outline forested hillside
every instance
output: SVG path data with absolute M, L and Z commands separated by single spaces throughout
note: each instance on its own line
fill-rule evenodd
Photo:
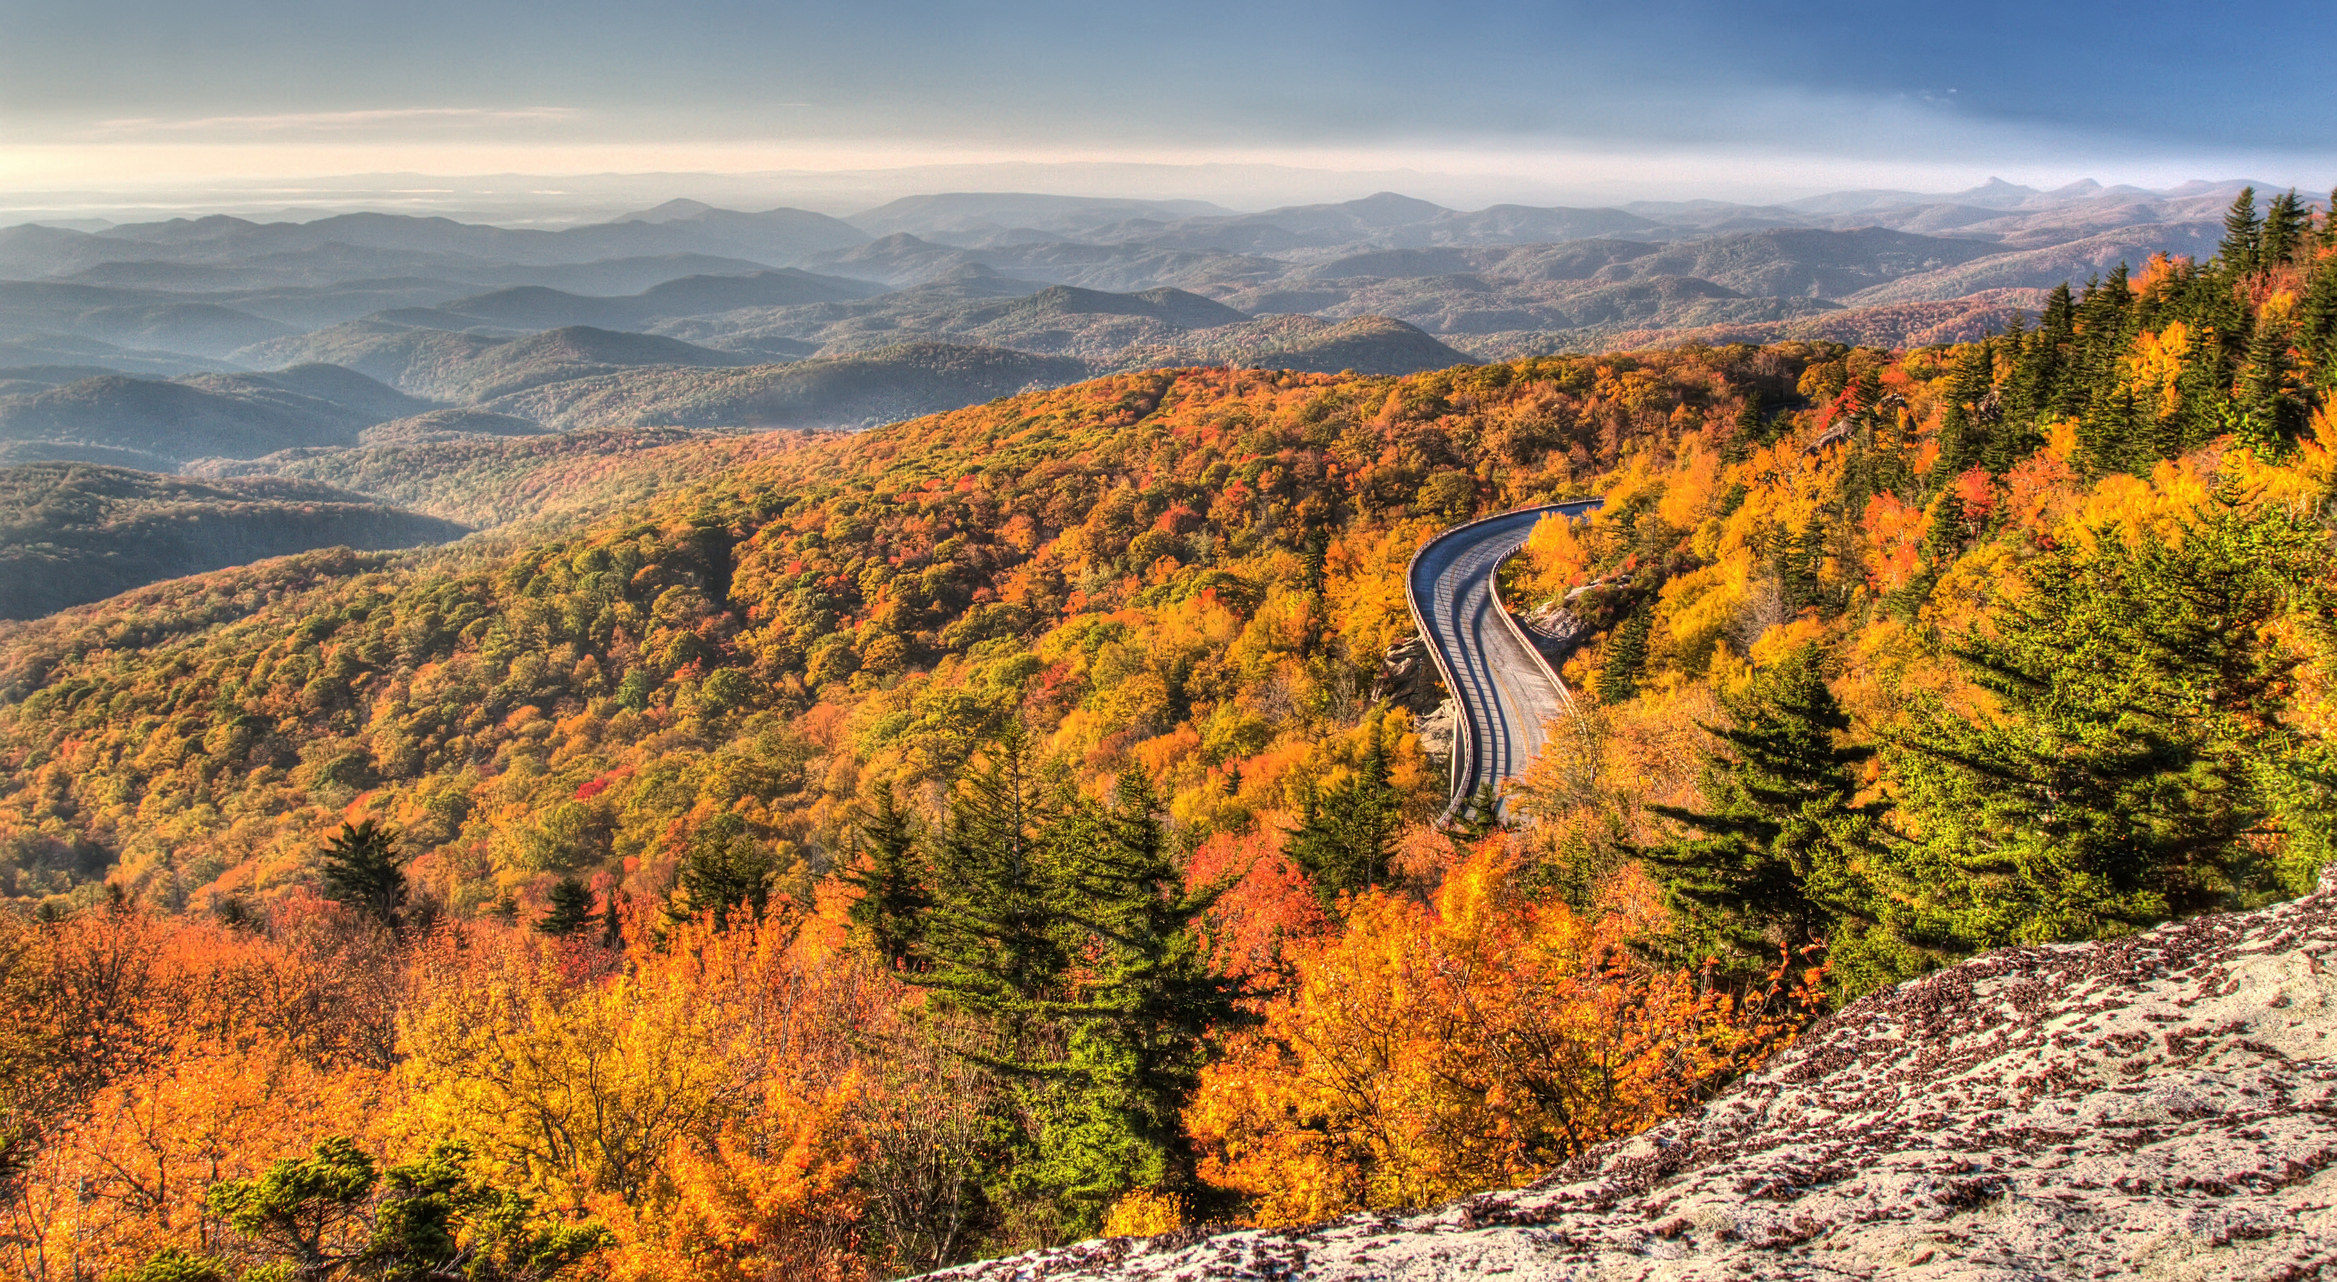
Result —
M 1845 999 L 2001 944 L 2095 938 L 2298 893 L 2330 855 L 2330 498 L 2337 493 L 2337 239 L 2315 210 L 2249 196 L 2208 261 L 2161 257 L 2046 298 L 2039 321 L 1982 341 L 1896 352 L 1811 341 L 1517 361 L 1396 377 L 1200 369 L 1131 373 L 759 454 L 552 535 L 397 554 L 318 553 L 182 581 L 0 631 L 0 889 L 23 909 L 0 924 L 7 1267 L 33 1277 L 234 1278 L 255 1267 L 404 1277 L 444 1267 L 454 1235 L 485 1277 L 865 1277 L 1090 1236 L 1236 1221 L 1276 1225 L 1513 1185 L 1696 1104 Z M 1381 696 L 1381 655 L 1411 633 L 1401 574 L 1423 538 L 1471 515 L 1594 493 L 1606 503 L 1585 525 L 1545 524 L 1507 574 L 1517 606 L 1559 606 L 1581 642 L 1566 670 L 1584 706 L 1520 786 L 1518 827 L 1430 828 L 1445 783 L 1412 711 Z M 474 448 L 551 465 L 530 438 Z
M 210 483 L 88 464 L 39 463 L 0 468 L 0 595 L 0 619 L 26 619 L 115 595 L 150 582 L 334 544 L 372 550 L 444 542 L 468 533 L 459 523 L 371 502 L 365 496 L 322 484 L 255 478 Z

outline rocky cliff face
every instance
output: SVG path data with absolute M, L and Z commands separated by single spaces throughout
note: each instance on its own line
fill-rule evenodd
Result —
M 2189 920 L 2122 941 L 1999 952 L 1857 1002 L 1701 1112 L 1591 1153 L 1528 1190 L 1486 1194 L 1422 1213 L 1359 1216 L 1304 1230 L 1110 1240 L 966 1267 L 946 1276 L 973 1282 L 1252 1279 L 1804 1279 L 2337 1278 L 2337 878 L 2325 873 L 2319 893 L 2262 911 Z

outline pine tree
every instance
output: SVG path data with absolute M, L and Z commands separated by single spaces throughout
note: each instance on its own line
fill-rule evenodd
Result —
M 2299 868 L 2264 863 L 2262 838 L 2276 826 L 2317 831 L 2323 821 L 2278 824 L 2283 809 L 2326 794 L 2277 709 L 2298 658 L 2272 637 L 2274 622 L 2321 599 L 2314 534 L 2302 518 L 2220 502 L 2174 546 L 2152 534 L 2133 546 L 2107 532 L 2090 548 L 2064 545 L 2026 566 L 2027 591 L 2001 606 L 1991 633 L 1974 633 L 1957 654 L 2004 709 L 2001 717 L 1974 722 L 1934 707 L 1892 750 L 1891 770 L 1914 843 L 1894 844 L 1893 893 L 1971 947 L 2090 938 L 2304 888 Z
M 356 910 L 360 915 L 389 930 L 400 930 L 409 891 L 406 876 L 396 849 L 396 834 L 369 818 L 361 823 L 346 823 L 323 850 L 321 876 L 325 897 Z
M 742 816 L 726 812 L 701 825 L 687 847 L 677 876 L 673 901 L 666 907 L 669 918 L 676 921 L 710 913 L 716 930 L 727 930 L 736 918 L 760 918 L 768 907 L 774 864 L 772 856 L 752 834 Z
M 844 878 L 861 892 L 848 917 L 861 942 L 876 956 L 895 968 L 915 966 L 926 914 L 934 904 L 927 887 L 930 878 L 913 818 L 900 804 L 890 784 L 879 787 L 855 825 L 859 860 Z
M 2299 326 L 2297 341 L 2317 375 L 2317 381 L 2324 387 L 2337 386 L 2337 253 L 2319 259 L 2315 264 L 2297 311 Z
M 1602 703 L 1617 704 L 1635 697 L 1638 691 L 1638 679 L 1644 669 L 1652 626 L 1652 609 L 1642 601 L 1613 628 L 1606 646 L 1597 682 L 1597 692 Z
M 1041 1146 L 1057 1172 L 1048 1181 L 1078 1204 L 1099 1210 L 1113 1197 L 1138 1186 L 1197 1192 L 1194 1159 L 1180 1121 L 1218 1037 L 1236 1025 L 1242 986 L 1211 971 L 1197 926 L 1226 886 L 1188 893 L 1157 818 L 1160 802 L 1146 777 L 1132 771 L 1121 776 L 1111 808 L 1077 805 L 1048 837 L 1067 892 L 1068 913 L 1088 937 L 1091 963 L 1062 1068 L 1070 1093 Z
M 1647 859 L 1682 927 L 1669 948 L 1690 964 L 1715 955 L 1738 978 L 1751 981 L 1776 966 L 1782 955 L 1841 942 L 1874 924 L 1870 894 L 1857 871 L 1879 807 L 1854 803 L 1862 765 L 1875 754 L 1872 748 L 1841 742 L 1851 725 L 1825 681 L 1823 654 L 1806 645 L 1758 673 L 1747 694 L 1724 700 L 1732 725 L 1707 728 L 1723 745 L 1705 758 L 1702 781 L 1704 811 L 1656 805 L 1653 811 L 1702 833 L 1647 851 Z M 1888 979 L 1867 955 L 1836 980 L 1851 994 Z
M 1047 854 L 1044 835 L 1056 816 L 1043 788 L 1034 746 L 1020 722 L 1009 722 L 984 746 L 975 764 L 958 781 L 943 828 L 931 855 L 932 902 L 921 938 L 922 974 L 911 981 L 935 990 L 945 1005 L 985 1019 L 998 1030 L 1001 1063 L 1008 1061 L 1051 1002 L 1062 1000 L 1072 954 L 1061 916 L 1063 892 Z
M 1378 725 L 1374 725 L 1365 757 L 1354 773 L 1336 787 L 1319 796 L 1310 788 L 1299 826 L 1290 839 L 1288 850 L 1291 859 L 1307 872 L 1327 905 L 1340 895 L 1357 893 L 1386 879 L 1401 823 L 1400 798 L 1390 781 L 1389 765 Z
M 554 883 L 547 896 L 548 902 L 547 912 L 535 923 L 535 930 L 554 937 L 576 936 L 593 923 L 593 896 L 584 882 L 574 876 L 564 876 Z
M 2260 264 L 2263 224 L 2257 213 L 2254 188 L 2250 186 L 2243 189 L 2233 202 L 2223 219 L 2223 237 L 2218 249 L 2217 260 L 2228 275 L 2243 275 L 2255 271 Z
M 2268 269 L 2286 264 L 2293 254 L 2307 243 L 2311 222 L 2308 209 L 2292 189 L 2272 199 L 2267 209 L 2260 234 L 2260 264 Z
M 2255 325 L 2235 400 L 2244 424 L 2241 435 L 2245 443 L 2278 450 L 2298 437 L 2304 431 L 2307 406 L 2291 386 L 2292 365 L 2289 329 L 2268 317 L 2260 317 Z

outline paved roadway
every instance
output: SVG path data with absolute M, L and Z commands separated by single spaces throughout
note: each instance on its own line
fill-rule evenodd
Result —
M 1456 527 L 1423 546 L 1409 565 L 1407 590 L 1413 613 L 1461 714 L 1453 754 L 1449 819 L 1464 809 L 1480 788 L 1520 776 L 1544 742 L 1546 725 L 1568 706 L 1568 695 L 1547 666 L 1503 615 L 1492 591 L 1492 577 L 1501 561 L 1522 545 L 1539 518 L 1554 511 L 1572 518 L 1600 505 L 1596 499 L 1519 510 Z

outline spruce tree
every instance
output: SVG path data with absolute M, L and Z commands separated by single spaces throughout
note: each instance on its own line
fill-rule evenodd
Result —
M 2227 275 L 2242 275 L 2255 271 L 2260 264 L 2263 224 L 2257 212 L 2254 188 L 2250 186 L 2243 189 L 2233 202 L 2223 219 L 2223 237 L 2218 249 L 2217 260 Z
M 400 929 L 409 891 L 406 876 L 396 849 L 396 834 L 368 818 L 360 823 L 346 823 L 323 850 L 321 876 L 324 897 L 356 910 L 361 916 L 393 932 Z
M 1767 444 L 1769 437 L 1769 427 L 1758 389 L 1751 389 L 1746 392 L 1734 421 L 1735 433 L 1737 438 L 1750 444 Z
M 2260 263 L 2268 269 L 2284 265 L 2297 250 L 2305 245 L 2311 228 L 2311 221 L 2308 209 L 2293 189 L 2273 198 L 2267 208 L 2260 234 Z
M 1704 810 L 1656 806 L 1654 812 L 1700 833 L 1645 852 L 1680 926 L 1669 949 L 1691 964 L 1713 956 L 1727 972 L 1748 983 L 1777 965 L 1784 955 L 1841 943 L 1875 923 L 1871 894 L 1859 875 L 1860 856 L 1870 844 L 1877 806 L 1854 803 L 1862 767 L 1874 749 L 1842 742 L 1851 725 L 1825 681 L 1823 654 L 1805 645 L 1758 673 L 1748 693 L 1723 700 L 1732 724 L 1707 728 L 1722 744 L 1705 758 L 1702 779 Z M 1872 957 L 1853 949 L 1836 983 L 1852 994 L 1893 976 Z
M 1196 1090 L 1217 1038 L 1237 1023 L 1242 987 L 1209 967 L 1197 926 L 1226 886 L 1188 892 L 1157 817 L 1161 802 L 1142 773 L 1123 773 L 1110 808 L 1079 802 L 1049 834 L 1049 845 L 1065 887 L 1069 916 L 1088 938 L 1089 973 L 1081 987 L 1062 1069 L 1069 1090 L 1052 1112 L 1056 1122 L 1043 1137 L 1042 1149 L 1057 1171 L 1048 1181 L 1076 1203 L 1099 1211 L 1115 1196 L 1133 1187 L 1165 1188 L 1182 1193 L 1200 1190 L 1180 1116 Z
M 1943 484 L 1969 469 L 1980 455 L 1980 445 L 1968 412 L 1964 406 L 1951 401 L 1944 410 L 1937 434 L 1939 448 L 1932 479 Z
M 709 913 L 716 930 L 727 930 L 735 921 L 760 918 L 768 906 L 775 860 L 749 829 L 742 816 L 724 812 L 699 827 L 687 847 L 676 880 L 675 893 L 667 908 L 668 919 L 679 921 Z
M 2283 823 L 2278 816 L 2327 793 L 2278 707 L 2299 659 L 2275 638 L 2274 622 L 2323 599 L 2315 534 L 2302 518 L 2275 512 L 2248 512 L 2222 499 L 2175 544 L 2148 533 L 2134 546 L 2107 531 L 2089 547 L 2064 545 L 2025 566 L 2026 592 L 2002 604 L 1990 632 L 1974 632 L 1957 652 L 1976 682 L 2000 702 L 2001 715 L 1974 721 L 1934 706 L 1892 750 L 1892 769 L 1910 842 L 1892 844 L 1892 894 L 1971 947 L 2090 938 L 2303 889 L 2303 872 L 2261 858 L 2272 831 L 2320 831 L 2322 819 Z
M 1994 343 L 1985 340 L 1965 345 L 1959 357 L 1950 385 L 1950 397 L 1953 402 L 1976 410 L 1994 390 Z
M 985 1020 L 999 1033 L 995 1059 L 1009 1066 L 1029 1031 L 1062 996 L 1073 953 L 1062 922 L 1063 891 L 1045 847 L 1045 833 L 1055 817 L 1027 729 L 1010 721 L 983 747 L 979 757 L 957 782 L 943 828 L 931 852 L 931 904 L 920 938 L 921 974 L 911 981 L 935 990 L 945 1005 Z
M 2296 343 L 2304 351 L 2323 387 L 2337 387 L 2337 255 L 2321 257 L 2315 264 L 2296 313 L 2299 326 Z
M 1401 825 L 1400 798 L 1390 780 L 1389 765 L 1379 729 L 1375 724 L 1364 760 L 1342 784 L 1320 795 L 1309 789 L 1298 830 L 1292 834 L 1288 849 L 1291 859 L 1307 872 L 1327 905 L 1340 895 L 1357 893 L 1386 879 Z
M 847 882 L 861 891 L 848 916 L 861 943 L 879 959 L 896 968 L 916 966 L 925 918 L 934 903 L 927 887 L 930 877 L 912 815 L 902 806 L 889 783 L 877 790 L 855 823 L 858 863 L 844 875 Z
M 2243 417 L 2242 441 L 2263 448 L 2280 449 L 2303 433 L 2308 407 L 2291 386 L 2290 332 L 2287 327 L 2270 318 L 2259 318 L 2253 330 L 2236 397 L 2237 407 Z
M 1597 692 L 1602 703 L 1617 704 L 1635 697 L 1638 691 L 1638 680 L 1644 668 L 1652 626 L 1653 609 L 1642 600 L 1612 630 L 1605 649 L 1597 681 Z
M 958 782 L 943 830 L 927 840 L 931 903 L 903 979 L 933 992 L 936 1007 L 962 1019 L 959 1053 L 1001 1075 L 1019 1104 L 1001 1142 L 1012 1155 L 1004 1184 L 1044 1198 L 1060 1213 L 1065 1236 L 1092 1236 L 1109 1201 L 1133 1187 L 1198 1190 L 1179 1122 L 1217 1035 L 1237 1022 L 1239 987 L 1210 971 L 1198 925 L 1223 888 L 1188 894 L 1157 819 L 1158 802 L 1146 780 L 1126 775 L 1108 807 L 1080 797 L 1064 780 L 1046 781 L 1026 730 L 1009 722 Z
M 593 922 L 593 896 L 585 883 L 574 876 L 564 876 L 554 883 L 547 896 L 548 904 L 546 913 L 535 924 L 536 931 L 554 937 L 568 937 L 580 934 Z

